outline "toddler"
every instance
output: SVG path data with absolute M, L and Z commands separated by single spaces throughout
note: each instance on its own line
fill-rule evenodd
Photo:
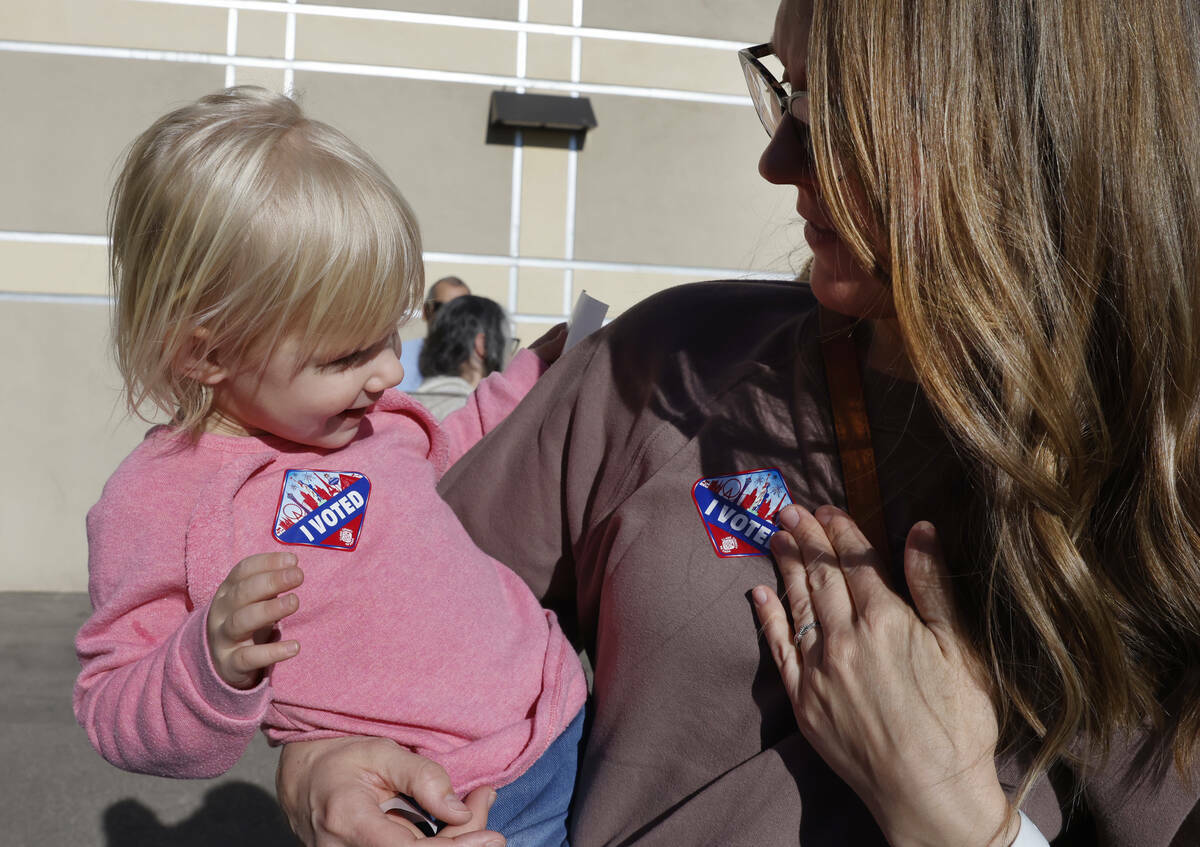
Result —
M 110 219 L 116 353 L 131 409 L 150 403 L 172 415 L 172 424 L 153 428 L 110 478 L 87 519 L 92 615 L 76 638 L 82 668 L 74 694 L 75 713 L 98 751 L 119 768 L 170 776 L 205 777 L 221 774 L 237 760 L 260 725 L 274 743 L 347 734 L 385 736 L 444 765 L 459 793 L 484 784 L 501 787 L 489 822 L 514 844 L 563 844 L 586 691 L 578 658 L 557 625 L 516 575 L 478 549 L 434 487 L 445 469 L 507 415 L 562 347 L 561 329 L 482 382 L 466 407 L 439 424 L 418 403 L 389 388 L 401 381 L 396 328 L 414 310 L 423 292 L 421 248 L 413 213 L 381 169 L 342 133 L 306 117 L 291 99 L 254 88 L 237 88 L 203 98 L 160 119 L 134 142 L 114 191 Z

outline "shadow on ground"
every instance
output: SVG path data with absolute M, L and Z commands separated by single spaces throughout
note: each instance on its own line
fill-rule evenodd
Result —
M 136 799 L 121 800 L 107 809 L 103 817 L 104 847 L 207 847 L 217 844 L 227 847 L 296 847 L 296 843 L 273 797 L 257 785 L 240 782 L 218 785 L 205 793 L 201 806 L 187 818 L 173 825 L 163 824 L 154 811 Z
M 6 847 L 232 847 L 297 847 L 275 802 L 273 781 L 277 754 L 260 735 L 228 774 L 216 780 L 173 780 L 126 773 L 108 764 L 92 748 L 72 714 L 71 695 L 78 668 L 72 638 L 91 610 L 86 594 L 0 593 L 0 722 L 0 843 Z

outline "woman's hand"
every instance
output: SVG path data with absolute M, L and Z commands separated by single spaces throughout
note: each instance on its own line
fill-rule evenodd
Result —
M 450 824 L 426 844 L 453 844 L 462 847 L 503 847 L 505 839 L 496 833 L 483 830 L 495 793 L 491 788 L 478 788 L 461 801 L 452 791 L 448 776 L 440 766 L 384 738 L 351 737 L 285 744 L 276 775 L 277 795 L 292 828 L 307 847 L 390 847 L 415 843 L 423 838 L 414 826 L 398 817 L 384 814 L 378 804 L 400 793 L 412 796 L 427 812 Z
M 847 514 L 826 505 L 813 514 L 791 505 L 780 514 L 782 529 L 771 540 L 794 622 L 801 634 L 797 645 L 784 607 L 771 589 L 760 585 L 753 593 L 760 622 L 794 709 L 799 728 L 817 752 L 861 796 L 892 845 L 1010 845 L 1020 825 L 999 783 L 993 758 L 999 730 L 986 683 L 960 637 L 947 574 L 932 525 L 918 523 L 909 534 L 903 562 L 916 613 L 891 588 L 881 560 Z

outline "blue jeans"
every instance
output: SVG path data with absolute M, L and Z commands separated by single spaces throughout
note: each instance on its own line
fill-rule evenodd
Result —
M 567 819 L 577 771 L 579 749 L 584 723 L 584 709 L 579 713 L 530 768 L 515 781 L 499 789 L 488 819 L 488 828 L 505 835 L 509 847 L 568 847 Z

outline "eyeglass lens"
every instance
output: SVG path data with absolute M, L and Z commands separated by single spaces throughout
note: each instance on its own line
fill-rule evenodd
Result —
M 778 90 L 765 78 L 760 70 L 750 63 L 744 61 L 743 69 L 747 82 L 749 92 L 760 120 L 769 135 L 773 137 L 784 117 L 785 103 L 781 102 Z M 812 150 L 811 130 L 807 124 L 793 117 L 790 122 L 806 152 Z
M 743 71 L 747 82 L 747 86 L 759 118 L 768 134 L 773 135 L 782 117 L 781 106 L 776 92 L 769 84 L 758 69 L 749 63 L 743 63 Z

